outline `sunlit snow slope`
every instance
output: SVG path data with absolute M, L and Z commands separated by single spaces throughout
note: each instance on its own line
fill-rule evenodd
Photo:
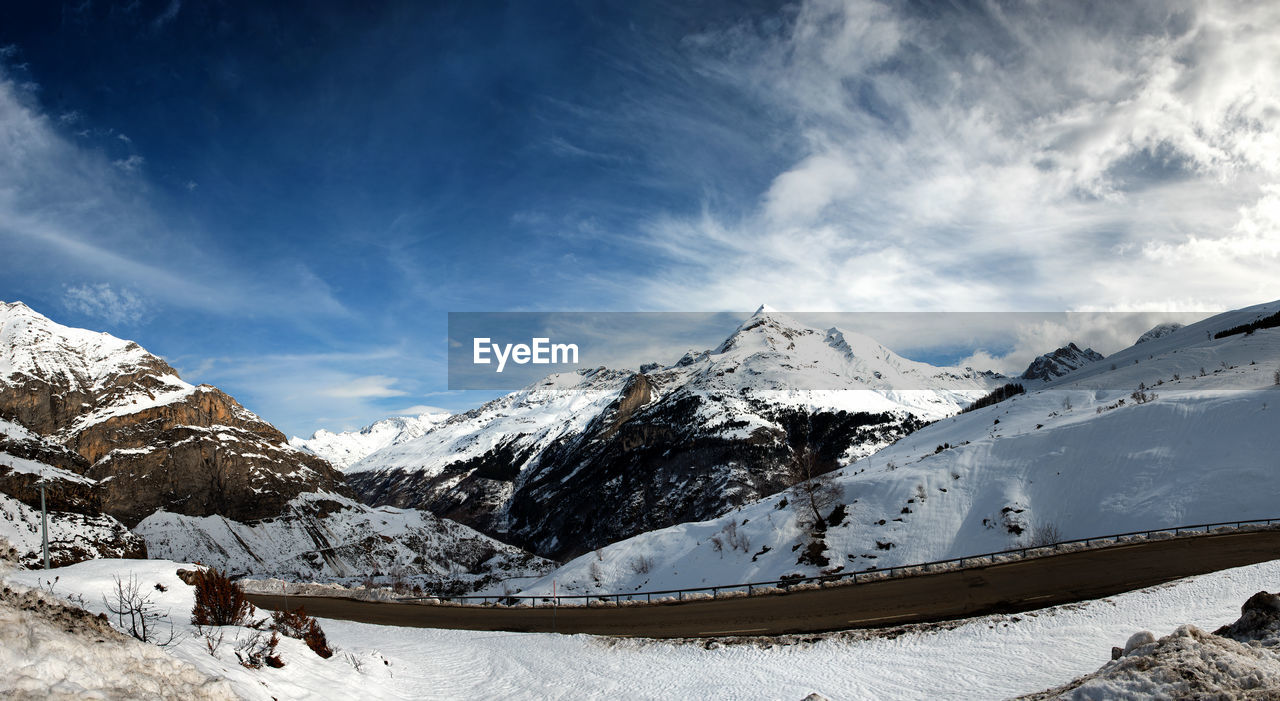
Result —
M 1223 314 L 1148 340 L 1061 378 L 1040 389 L 987 408 L 941 420 L 866 459 L 853 462 L 833 474 L 846 515 L 822 534 L 797 524 L 806 500 L 794 487 L 709 521 L 682 524 L 638 536 L 581 556 L 525 590 L 540 593 L 556 581 L 561 591 L 631 591 L 775 579 L 788 574 L 862 570 L 1005 549 L 1029 542 L 1040 530 L 1067 539 L 1173 525 L 1280 516 L 1280 385 L 1280 328 L 1213 339 L 1214 333 L 1276 312 L 1279 302 Z M 802 565 L 799 560 L 814 542 L 821 555 Z M 1132 395 L 1145 386 L 1145 403 Z

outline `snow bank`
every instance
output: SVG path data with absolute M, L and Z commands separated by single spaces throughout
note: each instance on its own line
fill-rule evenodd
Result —
M 143 698 L 236 699 L 229 685 L 202 672 L 192 665 L 165 654 L 162 649 L 133 639 L 113 630 L 106 621 L 38 590 L 11 584 L 0 590 L 0 668 L 5 672 L 0 678 L 0 696 L 19 699 Z

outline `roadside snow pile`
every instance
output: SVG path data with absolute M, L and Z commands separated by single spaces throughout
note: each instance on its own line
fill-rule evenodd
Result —
M 110 599 L 118 577 L 127 582 L 133 577 L 160 617 L 157 622 L 167 639 L 170 624 L 175 634 L 172 644 L 162 648 L 125 638 L 126 647 L 88 646 L 78 638 L 72 643 L 46 643 L 58 639 L 42 629 L 31 629 L 24 620 L 0 624 L 3 637 L 0 666 L 11 677 L 17 676 L 11 671 L 30 667 L 26 675 L 33 687 L 31 698 L 68 697 L 84 698 L 98 686 L 58 688 L 59 674 L 76 675 L 83 669 L 86 679 L 118 684 L 102 694 L 108 698 L 229 698 L 264 699 L 331 698 L 385 698 L 389 694 L 377 685 L 397 671 L 374 650 L 342 651 L 334 645 L 335 655 L 322 659 L 302 641 L 281 635 L 273 651 L 284 667 L 246 668 L 239 661 L 261 646 L 271 633 L 235 625 L 198 628 L 191 624 L 195 590 L 177 575 L 179 569 L 193 569 L 195 565 L 165 560 L 94 560 L 48 571 L 16 571 L 5 575 L 5 585 L 14 589 L 39 586 L 52 587 L 56 596 L 66 596 L 93 614 L 108 613 L 104 597 Z M 172 691 L 144 678 L 128 679 L 121 677 L 144 665 L 165 678 L 178 678 L 173 670 L 196 668 L 201 673 L 191 679 L 210 677 L 224 680 L 204 687 L 192 684 L 190 692 L 175 686 Z M 252 618 L 270 620 L 269 612 L 255 611 Z M 49 669 L 30 666 L 37 663 L 49 665 Z M 54 633 L 62 633 L 58 626 L 49 626 Z M 364 642 L 377 641 L 376 632 Z M 331 621 L 320 621 L 327 630 Z
M 135 640 L 112 629 L 106 619 L 69 605 L 41 591 L 11 584 L 0 590 L 0 668 L 5 672 L 0 678 L 0 697 L 21 699 L 124 698 L 236 699 L 228 683 L 204 674 L 193 666 L 165 654 L 160 648 Z
M 1025 697 L 1029 699 L 1073 699 L 1220 698 L 1280 698 L 1280 596 L 1259 591 L 1244 604 L 1240 620 L 1210 634 L 1192 625 L 1179 626 L 1172 634 L 1158 640 L 1149 632 L 1140 632 L 1131 637 L 1124 649 L 1113 649 L 1116 659 L 1093 674 L 1080 678 L 1065 686 Z

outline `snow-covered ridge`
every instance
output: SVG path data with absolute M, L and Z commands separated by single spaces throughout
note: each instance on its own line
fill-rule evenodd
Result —
M 1008 378 L 965 368 L 937 367 L 905 359 L 866 336 L 840 330 L 812 328 L 764 308 L 744 322 L 714 350 L 689 354 L 668 367 L 645 366 L 645 373 L 599 368 L 555 375 L 441 423 L 417 439 L 376 451 L 347 469 L 348 481 L 370 503 L 427 509 L 558 559 L 644 531 L 719 514 L 734 506 L 785 487 L 797 445 L 810 441 L 821 444 L 823 462 L 866 456 L 926 422 L 953 414 Z
M 158 359 L 133 342 L 117 338 L 104 332 L 97 332 L 61 325 L 36 312 L 21 302 L 0 303 L 0 382 L 16 374 L 44 379 L 65 378 L 73 390 L 99 390 L 120 375 L 141 369 L 150 369 Z M 155 379 L 175 390 L 193 388 L 174 374 L 165 373 Z
M 1143 334 L 1135 341 L 1135 345 L 1140 344 L 1166 336 L 1182 328 L 1183 324 L 1175 322 L 1170 322 L 1157 325 Z
M 712 520 L 681 524 L 636 536 L 575 559 L 525 590 L 540 594 L 556 581 L 562 591 L 627 591 L 683 588 L 777 579 L 785 575 L 874 569 L 1000 550 L 1028 543 L 1044 528 L 1068 539 L 1183 524 L 1274 517 L 1280 493 L 1274 458 L 1280 451 L 1280 434 L 1274 430 L 1280 408 L 1280 389 L 1273 378 L 1280 367 L 1280 328 L 1213 340 L 1212 334 L 1280 308 L 1276 302 L 1207 319 L 1075 371 L 1041 389 L 980 410 L 942 420 L 832 474 L 838 496 L 823 511 L 843 504 L 843 515 L 818 538 L 804 522 L 804 493 L 794 489 L 748 504 Z M 816 557 L 803 557 L 816 541 Z
M 317 431 L 308 439 L 291 437 L 289 442 L 291 446 L 314 454 L 325 459 L 331 464 L 342 471 L 376 451 L 417 438 L 451 416 L 447 411 L 425 413 L 415 416 L 392 417 L 380 420 L 357 431 L 349 431 L 337 433 L 322 429 Z
M 471 529 L 423 511 L 368 506 L 334 493 L 303 493 L 292 499 L 279 517 L 246 524 L 219 516 L 194 517 L 159 511 L 146 518 L 133 529 L 145 539 L 150 557 L 197 561 L 241 575 L 283 577 L 294 581 L 329 580 L 356 582 L 375 575 L 384 576 L 394 570 L 434 590 L 454 588 L 464 592 L 485 584 L 500 587 L 506 578 L 544 574 L 553 564 L 483 535 Z

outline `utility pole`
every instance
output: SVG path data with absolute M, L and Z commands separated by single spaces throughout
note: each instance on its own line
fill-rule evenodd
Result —
M 42 538 L 42 547 L 44 570 L 50 570 L 50 561 L 48 541 L 47 513 L 46 506 L 46 484 L 43 474 L 40 481 L 41 504 Z

